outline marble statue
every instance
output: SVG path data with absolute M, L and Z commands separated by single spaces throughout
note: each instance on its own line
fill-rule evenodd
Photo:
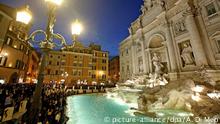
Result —
M 155 73 L 158 74 L 162 74 L 162 70 L 163 66 L 160 61 L 160 58 L 155 52 L 154 55 L 152 59 L 153 64 L 155 68 Z
M 153 7 L 153 0 L 144 0 L 144 7 L 148 10 Z
M 165 8 L 165 2 L 162 0 L 144 0 L 144 5 L 141 6 L 142 15 L 143 14 L 147 13 L 145 12 L 149 10 L 156 5 L 159 5 L 163 8 Z
M 193 52 L 191 46 L 186 44 L 186 43 L 183 45 L 184 47 L 182 51 L 181 56 L 186 66 L 187 65 L 193 65 L 194 63 L 194 57 L 192 55 Z
M 139 62 L 139 72 L 143 72 L 143 61 L 141 59 Z

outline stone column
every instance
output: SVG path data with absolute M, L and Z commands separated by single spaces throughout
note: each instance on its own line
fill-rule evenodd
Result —
M 131 48 L 132 58 L 131 57 L 132 63 L 132 70 L 133 72 L 131 73 L 135 74 L 136 73 L 136 69 L 135 65 L 136 67 L 135 60 L 135 56 L 136 52 L 135 48 L 135 44 L 132 40 Z
M 186 23 L 186 27 L 189 32 L 190 36 L 190 42 L 192 46 L 193 52 L 195 57 L 195 61 L 197 66 L 206 65 L 208 64 L 204 49 L 202 45 L 201 39 L 199 33 L 193 14 L 191 11 L 188 11 L 184 13 L 185 18 L 186 17 L 185 21 Z
M 209 43 L 211 43 L 209 38 L 208 35 L 207 30 L 205 26 L 205 23 L 202 17 L 200 10 L 198 10 L 198 15 L 194 18 L 198 18 L 197 19 L 199 23 L 202 34 L 202 41 L 205 47 L 204 48 L 205 52 L 206 51 L 207 56 L 207 60 L 210 65 L 216 65 L 216 63 L 213 51 L 212 50 L 211 44 Z
M 141 51 L 143 62 L 144 73 L 148 72 L 146 70 L 146 63 L 147 65 L 145 57 L 145 53 L 144 48 L 145 50 L 144 45 L 144 40 L 142 40 L 141 45 L 142 49 L 141 47 L 142 50 Z
M 176 72 L 177 70 L 177 63 L 175 57 L 176 59 L 175 55 L 175 51 L 172 38 L 170 29 L 170 25 L 168 22 L 165 24 L 166 38 L 166 45 L 167 45 L 166 47 L 168 48 L 168 52 L 169 56 L 168 55 L 169 59 L 170 67 L 170 72 Z
M 146 61 L 146 69 L 147 73 L 150 73 L 150 60 L 149 56 L 150 56 L 149 50 L 148 48 L 145 52 L 146 56 L 145 55 Z
M 153 66 L 152 68 L 153 64 L 152 66 L 152 60 L 151 51 L 152 50 L 148 49 L 148 53 L 149 65 L 149 70 L 151 74 L 153 71 Z

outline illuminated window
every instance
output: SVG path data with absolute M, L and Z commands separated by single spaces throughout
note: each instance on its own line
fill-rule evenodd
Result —
M 208 15 L 208 16 L 212 15 L 216 13 L 216 9 L 215 8 L 214 3 L 212 3 L 206 6 L 206 7 Z
M 65 65 L 66 63 L 65 59 L 64 61 L 63 59 L 61 62 L 61 65 Z
M 12 44 L 12 39 L 9 37 L 7 37 L 6 44 L 11 46 Z
M 77 72 L 79 72 L 77 70 L 73 69 L 73 75 L 76 76 L 77 76 Z
M 82 73 L 79 69 L 78 74 L 80 77 L 82 74 Z
M 21 43 L 20 48 L 21 51 L 22 49 L 23 51 L 24 47 Z
M 7 61 L 7 57 L 0 57 L 0 66 L 5 66 Z

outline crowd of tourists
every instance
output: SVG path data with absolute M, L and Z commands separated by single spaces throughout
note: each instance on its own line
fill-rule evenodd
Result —
M 8 113 L 5 109 L 9 107 L 14 107 L 13 114 L 14 115 L 20 111 L 19 109 L 21 109 L 21 105 L 20 105 L 22 101 L 26 101 L 26 112 L 25 112 L 18 118 L 14 118 L 14 117 L 5 123 L 23 123 L 21 124 L 27 123 L 28 120 L 31 112 L 31 104 L 33 100 L 33 95 L 35 88 L 35 84 L 10 84 L 4 85 L 0 84 L 0 123 L 2 122 L 5 117 Z M 41 111 L 39 114 L 38 120 L 38 124 L 59 124 L 65 121 L 65 114 L 64 116 L 66 103 L 65 87 L 62 85 L 58 85 L 53 84 L 49 85 L 45 85 L 43 86 L 42 95 L 42 104 Z

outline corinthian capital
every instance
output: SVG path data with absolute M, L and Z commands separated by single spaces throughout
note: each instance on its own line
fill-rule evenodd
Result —
M 194 15 L 194 14 L 191 9 L 190 7 L 186 9 L 183 13 L 183 17 L 191 16 Z

